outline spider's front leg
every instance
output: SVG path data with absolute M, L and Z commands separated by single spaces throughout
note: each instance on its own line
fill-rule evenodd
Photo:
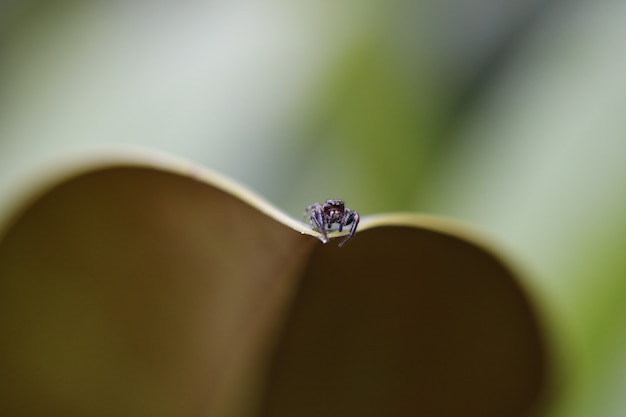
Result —
M 345 221 L 342 222 L 342 225 L 345 226 L 352 225 L 349 233 L 346 237 L 338 246 L 341 247 L 349 241 L 353 237 L 355 233 L 360 220 L 360 216 L 358 212 L 354 211 L 349 211 L 345 217 Z
M 308 212 L 310 210 L 309 219 L 314 230 L 315 230 L 322 234 L 323 238 L 323 243 L 328 243 L 328 235 L 326 229 L 327 225 L 323 208 L 319 203 L 317 203 L 306 208 Z

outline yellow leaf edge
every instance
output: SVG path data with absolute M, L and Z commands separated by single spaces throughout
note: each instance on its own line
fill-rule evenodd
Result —
M 15 219 L 16 215 L 27 207 L 47 191 L 64 182 L 80 175 L 112 167 L 136 167 L 153 169 L 176 174 L 210 185 L 230 194 L 260 211 L 280 223 L 302 234 L 312 236 L 321 240 L 322 236 L 307 223 L 294 219 L 245 186 L 217 172 L 184 158 L 156 149 L 124 144 L 100 144 L 73 148 L 45 158 L 32 170 L 12 180 L 12 188 L 3 193 L 0 203 L 0 241 Z M 502 250 L 501 245 L 482 232 L 466 223 L 441 216 L 407 212 L 363 216 L 357 232 L 384 226 L 412 227 L 428 229 L 455 236 L 479 246 L 503 260 L 508 265 L 515 264 Z M 346 235 L 349 230 L 329 232 L 329 237 L 333 238 Z
M 13 179 L 10 188 L 4 191 L 0 205 L 0 239 L 10 227 L 17 213 L 27 207 L 47 191 L 64 182 L 83 174 L 113 167 L 134 167 L 152 169 L 180 175 L 215 187 L 232 195 L 281 223 L 303 234 L 319 236 L 304 224 L 293 219 L 270 203 L 241 184 L 225 176 L 191 161 L 159 150 L 129 145 L 93 145 L 70 149 L 43 159 L 36 168 Z
M 322 236 L 307 223 L 294 219 L 245 186 L 217 172 L 186 159 L 166 152 L 150 148 L 123 144 L 102 144 L 84 146 L 66 150 L 43 159 L 36 168 L 14 179 L 9 190 L 3 193 L 0 203 L 0 239 L 15 220 L 15 215 L 28 206 L 48 190 L 74 177 L 102 169 L 117 167 L 143 167 L 177 174 L 215 187 L 234 196 L 282 224 L 291 228 L 299 233 L 315 237 L 321 240 Z M 441 216 L 406 212 L 363 216 L 357 232 L 383 226 L 399 226 L 425 228 L 456 236 L 474 243 L 495 254 L 500 255 L 499 245 L 483 233 L 463 222 Z M 333 238 L 346 235 L 349 230 L 329 232 L 329 237 Z

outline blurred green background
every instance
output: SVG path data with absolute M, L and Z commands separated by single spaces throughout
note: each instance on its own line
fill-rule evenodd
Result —
M 428 1 L 281 1 L 93 2 L 4 0 L 0 5 L 0 200 L 21 184 L 19 179 L 51 156 L 76 148 L 108 142 L 145 146 L 180 155 L 235 178 L 298 219 L 305 205 L 328 198 L 341 198 L 364 215 L 390 211 L 418 211 L 452 216 L 479 226 L 500 241 L 528 273 L 526 282 L 549 321 L 553 340 L 563 365 L 558 396 L 549 409 L 548 416 L 626 416 L 626 243 L 626 33 L 624 1 L 460 0 Z

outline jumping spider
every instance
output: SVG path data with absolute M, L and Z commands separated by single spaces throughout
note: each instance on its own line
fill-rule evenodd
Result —
M 328 243 L 328 232 L 333 230 L 333 224 L 338 224 L 337 230 L 341 232 L 343 228 L 351 225 L 350 231 L 347 236 L 338 246 L 342 246 L 353 237 L 355 233 L 360 220 L 360 216 L 358 212 L 346 208 L 342 200 L 327 200 L 325 204 L 315 203 L 307 207 L 305 211 L 305 216 L 308 216 L 313 229 L 322 234 L 324 243 Z

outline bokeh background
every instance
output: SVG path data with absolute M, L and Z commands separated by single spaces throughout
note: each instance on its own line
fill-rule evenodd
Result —
M 160 2 L 94 2 L 5 0 L 0 3 L 0 200 L 21 186 L 20 179 L 46 160 L 71 149 L 106 143 L 138 145 L 173 153 L 235 178 L 296 218 L 308 203 L 339 197 L 363 215 L 393 211 L 431 212 L 467 221 L 490 233 L 527 270 L 526 283 L 546 317 L 562 371 L 557 394 L 547 413 L 550 417 L 623 416 L 626 410 L 626 188 L 626 1 L 531 0 L 357 1 L 298 1 L 256 0 Z

